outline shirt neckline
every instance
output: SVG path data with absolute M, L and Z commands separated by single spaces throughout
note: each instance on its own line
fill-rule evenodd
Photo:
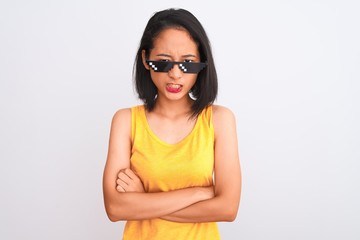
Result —
M 199 117 L 200 118 L 202 114 L 201 112 L 197 117 L 195 124 L 189 134 L 187 135 L 178 142 L 176 143 L 170 143 L 166 142 L 158 137 L 155 133 L 151 128 L 148 122 L 146 114 L 144 105 L 141 106 L 141 111 L 140 111 L 144 121 L 146 130 L 147 130 L 151 137 L 161 144 L 166 146 L 173 147 L 178 146 L 184 143 L 190 139 L 194 134 L 198 128 L 198 126 L 200 121 Z

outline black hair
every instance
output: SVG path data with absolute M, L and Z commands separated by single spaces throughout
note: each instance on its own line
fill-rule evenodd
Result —
M 167 9 L 155 13 L 149 20 L 145 28 L 137 53 L 134 65 L 133 76 L 136 90 L 140 99 L 144 102 L 145 107 L 148 111 L 152 111 L 155 105 L 157 92 L 157 88 L 151 80 L 150 71 L 145 68 L 142 61 L 142 51 L 145 50 L 146 59 L 148 58 L 155 39 L 163 30 L 171 28 L 185 29 L 189 33 L 191 37 L 198 46 L 198 50 L 200 54 L 200 62 L 207 62 L 207 67 L 200 72 L 194 85 L 190 92 L 193 99 L 195 99 L 192 106 L 192 116 L 197 116 L 202 110 L 215 101 L 218 89 L 217 76 L 209 40 L 205 31 L 201 24 L 195 16 L 187 10 L 181 9 Z

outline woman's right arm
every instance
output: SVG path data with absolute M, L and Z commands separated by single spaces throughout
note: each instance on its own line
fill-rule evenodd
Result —
M 104 201 L 107 214 L 111 221 L 128 220 L 136 220 L 157 218 L 174 212 L 180 210 L 197 202 L 209 199 L 213 197 L 213 191 L 209 188 L 196 187 L 177 190 L 168 192 L 150 193 L 128 192 L 118 192 L 116 189 L 116 182 L 119 171 L 130 167 L 131 143 L 131 109 L 122 109 L 115 114 L 112 121 L 109 144 L 108 154 L 103 177 L 103 187 Z

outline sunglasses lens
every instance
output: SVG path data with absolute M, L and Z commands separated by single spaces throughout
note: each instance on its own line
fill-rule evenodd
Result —
M 156 72 L 166 72 L 170 71 L 173 66 L 173 64 L 172 62 L 158 61 L 146 61 L 151 68 Z
M 179 63 L 179 68 L 185 73 L 199 73 L 206 65 L 206 63 L 202 63 L 186 62 L 182 62 L 184 63 Z
M 146 62 L 153 71 L 158 72 L 167 72 L 171 70 L 173 68 L 174 64 L 178 64 L 179 68 L 185 73 L 199 73 L 202 69 L 206 67 L 206 63 L 183 62 L 179 62 L 161 61 L 153 61 L 147 60 Z

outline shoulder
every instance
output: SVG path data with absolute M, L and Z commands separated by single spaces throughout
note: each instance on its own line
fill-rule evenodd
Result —
M 217 135 L 221 132 L 225 131 L 226 129 L 230 130 L 234 130 L 235 129 L 236 121 L 234 113 L 228 108 L 223 106 L 217 105 L 212 105 L 212 114 L 214 130 L 215 130 L 215 135 Z
M 132 117 L 131 108 L 124 108 L 116 111 L 113 116 L 112 121 L 111 127 L 112 131 L 120 133 L 118 132 L 121 132 L 127 134 L 127 135 L 130 134 L 131 130 L 131 125 Z
M 228 108 L 220 105 L 212 105 L 213 119 L 213 121 L 233 120 L 235 120 L 235 116 L 233 112 Z
M 123 122 L 124 121 L 131 120 L 131 108 L 122 108 L 124 109 L 120 109 L 116 111 L 113 117 L 113 123 Z
M 145 108 L 144 105 L 138 105 L 128 108 L 123 108 L 116 111 L 113 117 L 113 121 L 124 121 L 131 120 L 132 115 L 133 113 L 131 112 L 137 112 L 144 111 Z

